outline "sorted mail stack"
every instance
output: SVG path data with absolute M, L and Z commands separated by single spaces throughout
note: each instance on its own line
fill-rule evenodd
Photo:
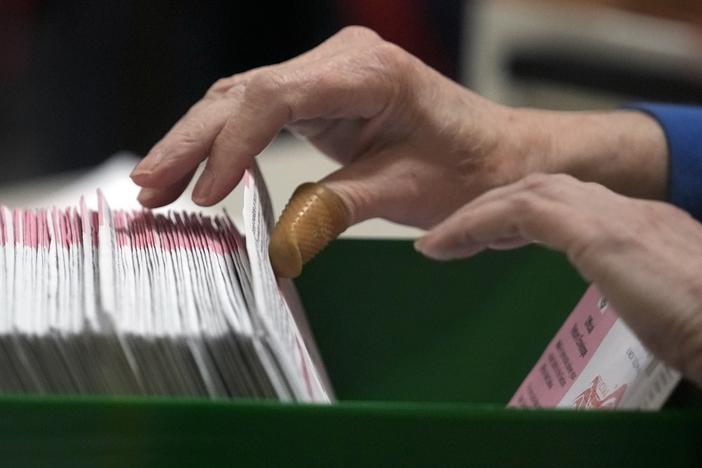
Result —
M 262 179 L 255 166 L 245 177 L 244 237 L 225 214 L 210 217 L 191 213 L 110 210 L 106 200 L 99 193 L 97 211 L 90 210 L 82 199 L 76 208 L 37 210 L 0 209 L 0 393 L 173 395 L 218 398 L 240 397 L 325 402 L 333 398 L 318 359 L 313 359 L 313 343 L 300 322 L 292 283 L 278 283 L 271 270 L 267 249 L 271 220 L 270 202 Z

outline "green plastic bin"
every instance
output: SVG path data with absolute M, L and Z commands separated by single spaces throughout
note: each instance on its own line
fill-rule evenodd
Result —
M 577 412 L 561 410 L 513 410 L 504 406 L 587 287 L 562 256 L 533 246 L 510 252 L 486 252 L 469 261 L 434 263 L 419 256 L 407 241 L 340 240 L 312 262 L 297 283 L 312 327 L 340 402 L 331 406 L 282 404 L 274 402 L 131 398 L 0 396 L 0 467 L 299 466 L 303 467 L 378 466 L 575 467 L 702 466 L 702 394 L 683 382 L 665 409 L 658 412 Z

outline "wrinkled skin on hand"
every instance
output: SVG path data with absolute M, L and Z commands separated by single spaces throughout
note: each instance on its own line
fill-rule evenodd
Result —
M 341 31 L 316 48 L 287 62 L 253 70 L 218 81 L 154 147 L 133 172 L 132 177 L 143 189 L 138 199 L 147 207 L 162 206 L 177 198 L 190 181 L 198 164 L 206 159 L 206 166 L 195 187 L 193 199 L 202 206 L 219 202 L 238 184 L 246 167 L 284 127 L 303 137 L 326 154 L 343 164 L 343 168 L 322 181 L 339 196 L 348 210 L 350 225 L 375 216 L 424 228 L 434 225 L 470 199 L 488 189 L 517 179 L 528 172 L 532 164 L 508 133 L 509 109 L 486 100 L 442 76 L 411 55 L 365 28 L 351 27 Z
M 203 206 L 221 201 L 237 184 L 254 157 L 262 151 L 283 127 L 289 129 L 344 165 L 321 181 L 321 190 L 329 189 L 329 199 L 339 199 L 343 215 L 326 216 L 338 225 L 326 225 L 312 213 L 331 213 L 325 208 L 287 215 L 275 230 L 270 254 L 276 271 L 287 276 L 299 274 L 303 263 L 328 243 L 329 235 L 314 236 L 316 244 L 306 243 L 310 233 L 340 233 L 349 226 L 374 217 L 429 229 L 471 199 L 489 189 L 510 183 L 532 172 L 567 172 L 585 180 L 595 180 L 628 194 L 660 198 L 665 190 L 667 156 L 662 131 L 652 119 L 634 111 L 604 114 L 551 112 L 510 108 L 490 102 L 437 73 L 416 58 L 367 29 L 352 26 L 341 31 L 316 48 L 284 63 L 256 69 L 217 81 L 148 154 L 132 173 L 133 180 L 143 188 L 138 199 L 149 208 L 173 202 L 190 182 L 198 165 L 206 159 L 205 169 L 196 184 L 192 199 Z M 312 206 L 316 201 L 295 199 L 291 206 Z
M 664 132 L 652 118 L 639 112 L 557 112 L 509 108 L 484 99 L 437 73 L 414 57 L 365 28 L 345 28 L 313 50 L 281 64 L 264 67 L 219 80 L 154 147 L 132 173 L 133 180 L 143 188 L 138 198 L 147 208 L 168 204 L 182 194 L 202 160 L 207 162 L 193 193 L 194 202 L 208 206 L 222 200 L 238 183 L 249 164 L 284 127 L 293 131 L 344 166 L 321 181 L 324 187 L 300 192 L 327 194 L 314 200 L 297 200 L 293 205 L 317 204 L 305 213 L 321 213 L 350 225 L 375 216 L 433 230 L 416 245 L 421 252 L 438 259 L 467 257 L 485 248 L 511 248 L 534 241 L 566 253 L 586 279 L 596 282 L 625 320 L 652 351 L 702 385 L 702 227 L 678 209 L 662 203 L 624 197 L 663 199 L 667 189 L 668 154 Z M 324 245 L 296 246 L 290 232 L 278 226 L 273 239 L 281 239 L 281 258 L 297 259 L 290 275 L 299 274 L 305 251 L 314 252 Z M 320 220 L 294 214 L 290 217 L 312 229 Z M 343 216 L 336 216 L 327 209 L 339 199 Z M 604 185 L 580 182 L 568 176 L 546 174 L 562 173 Z M 347 225 L 327 230 L 335 235 Z
M 571 262 L 587 280 L 594 282 L 614 306 L 622 318 L 652 352 L 702 386 L 702 225 L 682 211 L 666 203 L 629 198 L 615 193 L 598 184 L 581 182 L 569 176 L 534 174 L 516 183 L 487 192 L 451 215 L 415 244 L 418 250 L 435 259 L 448 259 L 469 257 L 486 248 L 514 248 L 534 241 L 566 253 Z

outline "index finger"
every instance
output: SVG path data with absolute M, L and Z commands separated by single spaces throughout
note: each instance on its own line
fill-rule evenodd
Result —
M 240 102 L 251 77 L 260 73 L 262 69 L 256 69 L 219 80 L 210 88 L 204 98 L 193 106 L 176 124 L 149 152 L 130 175 L 138 185 L 156 190 L 174 186 L 184 177 L 193 171 L 200 162 L 209 156 L 213 143 Z M 351 27 L 343 30 L 317 47 L 275 67 L 265 67 L 269 69 L 288 67 L 293 65 L 301 67 L 312 62 L 342 51 L 380 38 L 368 29 Z
M 266 147 L 280 130 L 288 123 L 321 118 L 369 120 L 381 114 L 398 94 L 399 86 L 394 79 L 396 76 L 374 63 L 375 58 L 364 48 L 310 65 L 300 66 L 293 64 L 267 68 L 252 76 L 241 99 L 236 102 L 234 110 L 212 144 L 211 151 L 204 170 L 195 188 L 193 200 L 200 205 L 211 205 L 221 200 L 237 185 L 250 161 Z M 395 54 L 395 50 L 386 50 L 386 54 Z

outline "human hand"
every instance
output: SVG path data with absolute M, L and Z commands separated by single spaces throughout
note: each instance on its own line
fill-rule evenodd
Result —
M 508 109 L 485 100 L 437 73 L 400 48 L 383 40 L 370 30 L 355 27 L 343 30 L 315 49 L 287 62 L 246 72 L 218 81 L 154 147 L 132 173 L 133 180 L 143 188 L 138 198 L 144 206 L 155 207 L 169 203 L 179 196 L 192 178 L 198 164 L 206 159 L 206 166 L 194 189 L 193 200 L 203 206 L 219 202 L 236 186 L 253 158 L 285 127 L 304 137 L 323 152 L 342 163 L 345 167 L 323 179 L 324 185 L 339 197 L 348 215 L 345 223 L 353 224 L 369 218 L 381 217 L 401 223 L 424 227 L 432 226 L 474 196 L 489 188 L 514 180 L 528 170 L 531 161 L 517 156 L 522 152 L 502 123 L 508 119 Z
M 253 70 L 217 81 L 132 172 L 132 178 L 144 188 L 138 199 L 148 207 L 167 204 L 180 194 L 200 162 L 207 159 L 204 171 L 195 187 L 193 198 L 199 204 L 210 205 L 219 201 L 233 189 L 250 163 L 284 127 L 304 137 L 326 154 L 347 166 L 323 180 L 343 201 L 349 211 L 352 223 L 378 216 L 411 225 L 431 226 L 483 189 L 513 179 L 525 169 L 502 167 L 492 155 L 505 139 L 500 124 L 504 108 L 481 98 L 442 76 L 406 52 L 366 28 L 352 27 L 343 30 L 316 48 L 287 62 Z M 517 166 L 517 162 L 510 160 L 501 165 Z
M 685 212 L 665 203 L 629 198 L 615 193 L 598 184 L 581 182 L 569 176 L 534 174 L 512 184 L 489 191 L 466 205 L 433 229 L 415 244 L 417 249 L 429 257 L 444 260 L 471 256 L 486 248 L 505 249 L 535 242 L 565 253 L 584 278 L 595 283 L 616 309 L 622 318 L 652 352 L 702 386 L 702 226 Z
M 325 202 L 315 202 L 324 209 L 305 209 L 290 223 L 279 225 L 273 237 L 271 255 L 274 267 L 281 274 L 280 265 L 293 265 L 284 274 L 295 277 L 307 259 L 348 226 L 375 217 L 424 228 L 431 227 L 471 199 L 489 189 L 517 180 L 530 172 L 570 172 L 582 179 L 596 180 L 639 195 L 661 196 L 660 180 L 666 180 L 665 141 L 659 128 L 649 117 L 633 112 L 609 114 L 563 113 L 513 109 L 490 102 L 435 72 L 416 58 L 366 28 L 346 28 L 316 48 L 289 61 L 218 80 L 136 167 L 131 178 L 143 188 L 138 198 L 147 208 L 165 205 L 176 199 L 190 182 L 200 161 L 208 160 L 194 189 L 193 201 L 206 206 L 220 201 L 237 185 L 245 169 L 283 127 L 290 129 L 345 166 L 322 181 L 326 196 L 342 213 L 331 213 Z M 293 200 L 293 205 L 310 207 L 310 190 Z M 322 220 L 333 221 L 335 226 L 325 226 Z M 637 177 L 636 170 L 649 171 Z

